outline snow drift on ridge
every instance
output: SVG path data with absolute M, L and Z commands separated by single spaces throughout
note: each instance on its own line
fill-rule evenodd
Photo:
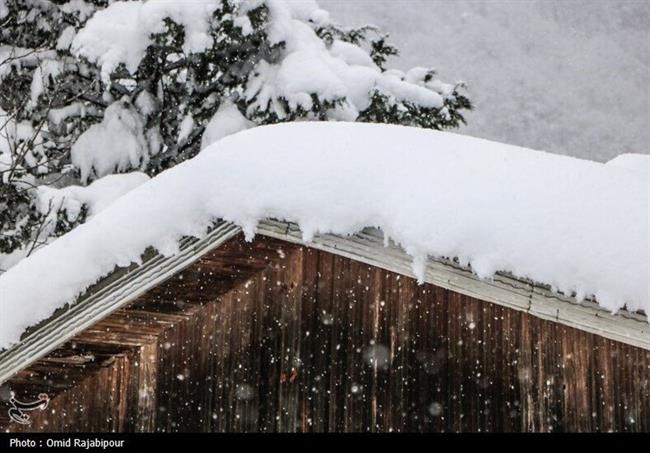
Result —
M 594 294 L 601 306 L 614 311 L 623 307 L 649 312 L 650 239 L 649 180 L 645 175 L 614 166 L 540 152 L 450 133 L 388 125 L 331 123 L 295 123 L 253 128 L 225 138 L 205 149 L 195 158 L 170 169 L 123 196 L 92 219 L 21 262 L 0 277 L 0 348 L 16 342 L 25 328 L 45 318 L 116 267 L 136 262 L 149 245 L 168 255 L 175 253 L 179 239 L 185 235 L 201 236 L 215 219 L 222 218 L 242 226 L 248 238 L 252 238 L 258 220 L 270 217 L 298 222 L 307 240 L 319 233 L 351 234 L 367 226 L 378 226 L 413 257 L 415 274 L 422 276 L 426 256 L 457 257 L 480 277 L 489 278 L 498 269 L 547 284 L 566 293 L 575 292 L 579 299 Z

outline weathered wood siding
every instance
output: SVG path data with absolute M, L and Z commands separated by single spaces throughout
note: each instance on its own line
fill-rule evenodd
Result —
M 0 398 L 11 390 L 24 400 L 46 391 L 53 399 L 45 412 L 32 412 L 33 422 L 28 428 L 9 423 L 0 407 L 0 427 L 8 430 L 55 431 L 121 430 L 131 431 L 650 431 L 650 351 L 639 349 L 429 285 L 418 286 L 414 280 L 327 253 L 266 238 L 247 244 L 238 237 L 126 308 L 105 319 L 0 388 Z

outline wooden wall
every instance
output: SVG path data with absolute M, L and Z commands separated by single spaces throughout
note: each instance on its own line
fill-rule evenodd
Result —
M 323 252 L 264 238 L 248 244 L 238 237 L 123 310 L 102 321 L 53 354 L 29 368 L 0 388 L 0 399 L 11 390 L 24 400 L 46 391 L 52 396 L 51 406 L 45 412 L 33 412 L 33 425 L 24 427 L 9 423 L 0 402 L 0 429 L 38 431 L 155 431 L 650 431 L 650 351 L 639 349 L 428 285 L 419 286 L 411 279 Z

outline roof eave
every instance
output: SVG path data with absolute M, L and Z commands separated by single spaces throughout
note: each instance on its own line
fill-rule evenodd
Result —
M 137 267 L 117 270 L 91 288 L 74 303 L 29 331 L 20 342 L 8 349 L 0 352 L 0 384 L 112 312 L 126 305 L 171 276 L 194 263 L 205 254 L 241 232 L 240 228 L 228 222 L 220 221 L 201 239 L 187 238 L 180 242 L 178 253 L 168 258 L 154 252 Z M 500 273 L 491 280 L 478 279 L 470 270 L 443 259 L 430 259 L 426 266 L 425 282 L 465 295 L 523 312 L 617 341 L 650 350 L 650 325 L 645 315 L 622 311 L 615 315 L 599 307 L 596 303 L 588 301 L 579 302 L 574 298 L 555 293 L 545 287 Z M 304 241 L 300 230 L 296 224 L 271 220 L 260 222 L 257 229 L 258 234 L 322 250 L 414 278 L 411 264 L 412 260 L 401 248 L 393 244 L 385 246 L 382 233 L 375 229 L 367 229 L 360 233 L 344 237 L 330 234 L 318 235 L 310 242 Z
M 650 350 L 650 324 L 646 315 L 622 310 L 615 314 L 603 309 L 594 301 L 578 301 L 573 297 L 560 294 L 543 285 L 510 276 L 505 273 L 498 273 L 490 280 L 479 278 L 468 269 L 448 260 L 440 259 L 428 259 L 424 282 L 468 296 L 527 313 L 536 317 L 556 322 L 617 341 Z M 399 247 L 391 243 L 385 247 L 382 233 L 375 229 L 366 229 L 361 233 L 348 237 L 327 234 L 317 236 L 309 243 L 304 242 L 298 225 L 275 221 L 265 221 L 257 228 L 260 234 L 311 247 L 343 256 L 400 274 L 415 278 L 411 265 L 412 259 Z

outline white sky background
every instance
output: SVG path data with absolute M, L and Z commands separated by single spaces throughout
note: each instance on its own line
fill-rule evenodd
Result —
M 469 84 L 469 93 L 477 109 L 467 116 L 468 126 L 461 129 L 463 133 L 518 145 L 601 161 L 605 161 L 625 152 L 650 154 L 650 0 L 382 0 L 319 0 L 319 5 L 331 12 L 334 20 L 345 25 L 377 24 L 391 34 L 391 41 L 401 49 L 401 56 L 390 61 L 391 66 L 406 69 L 413 66 L 432 66 L 438 69 L 442 79 L 449 82 L 464 80 Z

